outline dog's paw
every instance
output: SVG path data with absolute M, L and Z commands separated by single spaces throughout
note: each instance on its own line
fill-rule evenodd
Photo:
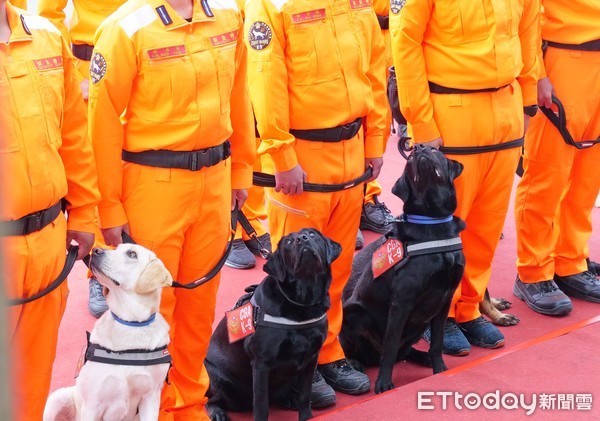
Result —
M 394 389 L 395 387 L 391 380 L 387 381 L 382 380 L 378 377 L 375 384 L 375 388 L 374 390 L 376 394 L 378 394 Z
M 503 298 L 491 298 L 491 302 L 493 306 L 497 309 L 501 311 L 505 310 L 511 307 L 512 303 L 509 301 Z
M 207 409 L 208 414 L 211 421 L 230 421 L 230 419 L 226 412 L 221 408 L 217 406 L 211 405 L 207 405 L 206 409 Z
M 494 320 L 494 324 L 502 326 L 513 326 L 519 323 L 520 319 L 513 315 L 509 314 L 502 314 L 502 317 L 501 317 L 496 320 Z

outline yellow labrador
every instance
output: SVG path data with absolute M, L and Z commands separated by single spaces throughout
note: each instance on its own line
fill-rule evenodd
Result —
M 161 288 L 172 284 L 172 277 L 163 264 L 153 252 L 134 244 L 121 244 L 114 250 L 94 248 L 90 268 L 107 292 L 106 299 L 109 310 L 97 320 L 89 337 L 85 363 L 73 387 L 59 389 L 50 395 L 45 408 L 44 421 L 65 420 L 103 420 L 114 421 L 139 419 L 155 421 L 158 417 L 161 390 L 169 368 L 171 358 L 167 350 L 169 339 L 169 326 L 159 312 Z

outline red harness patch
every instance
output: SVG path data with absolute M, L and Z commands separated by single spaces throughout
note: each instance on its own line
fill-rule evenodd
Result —
M 252 304 L 249 302 L 237 308 L 226 312 L 226 320 L 228 333 L 229 343 L 233 343 L 253 334 L 255 332 L 253 316 L 254 313 Z
M 373 253 L 372 260 L 372 270 L 374 278 L 377 278 L 400 262 L 405 259 L 405 253 L 403 245 L 401 242 L 393 238 L 389 238 Z

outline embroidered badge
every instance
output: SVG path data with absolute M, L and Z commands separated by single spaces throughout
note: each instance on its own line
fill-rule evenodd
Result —
M 238 30 L 234 30 L 229 32 L 214 36 L 210 37 L 210 41 L 213 47 L 217 47 L 234 43 L 237 41 L 238 35 Z
M 251 25 L 249 31 L 248 35 L 249 45 L 254 49 L 259 51 L 265 49 L 270 43 L 272 39 L 272 32 L 270 27 L 265 22 L 257 21 Z
M 107 71 L 107 66 L 105 58 L 99 52 L 95 52 L 92 57 L 90 64 L 90 77 L 93 83 L 95 84 L 102 80 L 105 75 Z
M 293 14 L 292 15 L 292 23 L 299 23 L 311 21 L 324 19 L 326 16 L 326 12 L 324 8 L 320 9 L 314 10 Z
M 33 60 L 34 67 L 39 71 L 54 69 L 63 67 L 63 58 L 60 56 L 56 56 L 52 57 L 49 57 L 36 60 Z
M 377 278 L 403 260 L 405 256 L 402 243 L 396 239 L 390 238 L 384 243 L 373 253 L 372 260 L 372 267 L 373 277 Z
M 351 9 L 359 9 L 366 8 L 371 6 L 371 1 L 369 0 L 350 0 L 350 3 Z
M 229 343 L 232 343 L 240 340 L 254 333 L 253 306 L 249 301 L 248 303 L 232 310 L 226 312 L 226 321 L 228 333 Z
M 405 4 L 407 0 L 390 0 L 390 9 L 392 13 L 397 14 L 401 11 Z
M 147 51 L 148 57 L 153 60 L 158 59 L 170 57 L 174 57 L 186 55 L 186 49 L 185 45 L 174 45 L 176 46 L 162 47 L 164 48 L 151 49 Z

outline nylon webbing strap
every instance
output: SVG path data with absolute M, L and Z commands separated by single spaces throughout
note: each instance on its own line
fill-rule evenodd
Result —
M 254 309 L 255 319 L 255 325 L 266 326 L 281 329 L 302 329 L 311 328 L 320 325 L 326 315 L 325 313 L 319 317 L 307 320 L 300 321 L 296 321 L 282 317 L 272 316 L 264 312 L 262 308 L 256 304 L 254 296 L 252 296 L 250 301 Z
M 172 358 L 166 346 L 161 347 L 153 350 L 139 350 L 113 351 L 92 343 L 88 342 L 85 357 L 85 362 L 90 361 L 107 364 L 133 366 L 146 366 L 171 363 Z
M 370 166 L 362 176 L 344 183 L 336 184 L 325 184 L 309 183 L 307 182 L 303 183 L 303 190 L 309 192 L 314 192 L 327 193 L 345 190 L 362 184 L 372 176 L 372 169 Z M 276 186 L 275 175 L 258 172 L 253 172 L 253 185 L 261 187 L 268 187 L 272 188 Z
M 483 146 L 461 147 L 448 147 L 442 146 L 438 149 L 445 154 L 458 155 L 466 155 L 486 153 L 509 149 L 517 147 L 522 147 L 524 143 L 524 138 L 521 138 L 498 144 L 489 145 Z
M 422 255 L 438 253 L 442 253 L 452 251 L 457 251 L 463 249 L 461 238 L 459 237 L 449 239 L 439 240 L 425 242 L 407 245 L 406 248 L 407 255 L 411 257 Z
M 563 139 L 568 145 L 573 146 L 578 149 L 585 149 L 595 145 L 595 144 L 600 143 L 600 136 L 595 140 L 585 140 L 577 142 L 574 140 L 567 128 L 567 119 L 566 112 L 562 103 L 557 97 L 553 95 L 552 100 L 553 104 L 557 107 L 557 114 L 551 109 L 544 107 L 540 107 L 540 109 L 548 119 L 559 131 Z

